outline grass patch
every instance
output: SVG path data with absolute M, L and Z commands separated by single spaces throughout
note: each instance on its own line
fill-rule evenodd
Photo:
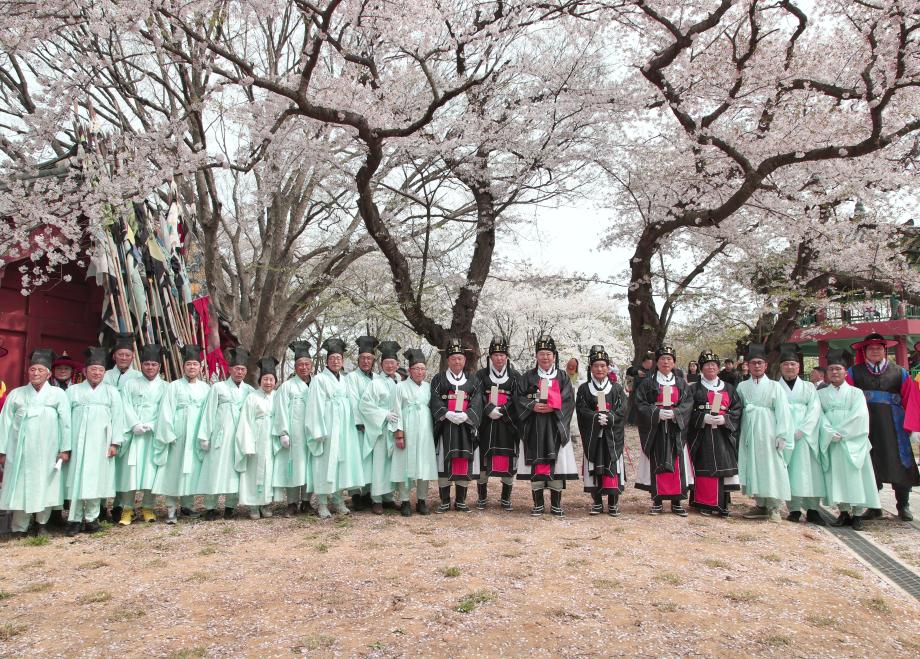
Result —
M 299 644 L 291 648 L 292 652 L 299 654 L 303 654 L 332 648 L 335 642 L 335 638 L 333 637 L 320 634 L 311 634 L 300 639 Z
M 343 517 L 336 520 L 333 524 L 338 528 L 349 528 L 352 524 L 350 517 Z
M 165 559 L 159 558 L 154 558 L 147 562 L 146 566 L 151 569 L 156 569 L 166 567 L 167 563 Z
M 25 629 L 25 627 L 8 623 L 0 624 L 0 640 L 4 641 L 9 640 L 22 633 Z
M 14 597 L 14 593 L 13 593 L 6 591 L 0 591 L 0 601 L 8 599 Z
M 657 582 L 676 586 L 684 583 L 680 576 L 672 573 L 664 573 L 662 574 L 656 574 L 654 578 Z
M 45 565 L 45 559 L 35 559 L 24 564 L 23 563 L 22 569 L 34 569 L 46 566 Z
M 44 581 L 40 582 L 36 582 L 28 585 L 20 592 L 27 593 L 35 593 L 44 592 L 52 588 L 54 584 L 50 581 Z
M 736 536 L 736 540 L 740 542 L 745 542 L 743 543 L 752 542 L 758 540 L 758 536 L 750 533 L 741 533 Z
M 212 575 L 206 572 L 202 571 L 197 571 L 189 575 L 187 579 L 192 582 L 199 583 L 206 582 L 212 580 Z
M 563 546 L 568 549 L 576 549 L 582 547 L 581 543 L 578 542 L 573 540 L 570 540 L 565 542 Z
M 33 547 L 45 546 L 50 544 L 51 540 L 50 536 L 44 535 L 36 536 L 29 537 L 23 540 L 22 544 Z
M 837 622 L 834 618 L 827 616 L 823 616 L 816 614 L 807 614 L 805 618 L 806 622 L 811 626 L 818 628 L 833 628 Z
M 228 524 L 223 526 L 220 530 L 221 533 L 225 535 L 230 535 L 234 533 L 234 527 Z
M 621 586 L 621 581 L 616 579 L 606 578 L 599 578 L 593 580 L 594 585 L 599 588 L 605 588 L 603 589 L 614 588 Z
M 463 597 L 454 608 L 455 611 L 464 614 L 472 612 L 476 607 L 493 599 L 494 596 L 488 591 L 484 590 L 480 590 L 468 594 Z
M 779 555 L 775 554 L 763 554 L 759 556 L 763 560 L 770 563 L 776 564 L 780 563 L 782 559 Z
M 460 576 L 461 572 L 459 568 L 455 566 L 451 566 L 443 569 L 442 573 L 444 577 L 452 578 Z
M 93 570 L 111 566 L 107 561 L 97 559 L 92 561 L 87 562 L 80 565 L 80 569 L 89 570 Z
M 864 576 L 860 572 L 852 568 L 844 567 L 836 567 L 834 571 L 838 574 L 855 580 L 862 580 Z
M 727 569 L 731 566 L 727 561 L 720 559 L 712 558 L 708 558 L 703 561 L 704 565 L 711 568 L 718 569 Z
M 673 613 L 677 611 L 679 607 L 676 603 L 672 602 L 663 601 L 661 602 L 654 602 L 653 605 L 656 609 L 664 613 Z
M 879 596 L 868 598 L 863 600 L 864 607 L 873 612 L 883 614 L 887 614 L 891 612 L 891 609 L 885 599 Z
M 731 591 L 726 594 L 726 598 L 733 603 L 752 603 L 757 601 L 760 599 L 760 595 L 754 591 L 746 590 L 742 590 L 740 591 Z
M 147 614 L 143 609 L 139 608 L 137 609 L 120 609 L 112 613 L 107 619 L 110 622 L 116 623 L 123 622 L 128 622 L 145 616 Z
M 170 659 L 197 659 L 206 655 L 206 648 L 201 646 L 197 646 L 192 648 L 185 648 L 174 652 L 167 656 Z
M 788 636 L 780 634 L 770 634 L 772 635 L 767 635 L 761 638 L 759 642 L 765 646 L 774 648 L 787 647 L 791 645 L 792 641 Z
M 82 595 L 77 599 L 77 603 L 84 605 L 107 602 L 112 599 L 112 595 L 106 591 L 96 591 Z
M 501 555 L 506 558 L 518 558 L 524 554 L 521 551 L 513 549 L 512 550 L 508 550 L 502 553 Z
M 205 556 L 215 554 L 217 551 L 214 546 L 204 546 L 198 553 L 199 556 Z
M 447 539 L 435 538 L 429 539 L 429 544 L 434 547 L 445 547 L 448 543 Z
M 568 620 L 580 620 L 584 619 L 584 616 L 580 614 L 571 611 L 567 611 L 566 609 L 559 607 L 560 608 L 555 608 L 549 611 L 549 615 L 553 617 Z
M 318 553 L 327 553 L 329 549 L 329 548 L 328 544 L 324 543 L 320 543 L 315 546 L 315 551 Z

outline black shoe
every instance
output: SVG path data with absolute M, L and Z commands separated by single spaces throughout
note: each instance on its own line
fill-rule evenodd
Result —
M 456 486 L 456 491 L 455 510 L 465 513 L 471 512 L 471 509 L 464 503 L 467 495 L 467 487 Z
M 181 507 L 179 512 L 182 516 L 187 517 L 191 519 L 195 519 L 200 518 L 201 514 L 187 507 Z
M 659 503 L 657 504 L 653 504 L 650 509 L 649 512 L 650 515 L 658 515 L 662 514 L 663 510 L 663 505 Z
M 851 524 L 854 531 L 860 531 L 864 529 L 864 525 L 860 516 L 855 515 L 851 517 Z
M 476 509 L 483 510 L 486 506 L 487 498 L 487 494 L 488 484 L 478 484 L 477 487 L 478 495 L 478 499 L 476 505 Z
M 421 515 L 425 515 L 426 516 L 431 514 L 426 500 L 418 500 L 416 506 L 416 512 Z
M 8 536 L 8 540 L 14 540 L 25 539 L 27 536 L 27 532 L 23 531 L 11 531 Z
M 906 522 L 910 522 L 914 519 L 909 507 L 909 505 L 905 505 L 902 507 L 898 507 L 897 511 L 899 519 Z
M 790 511 L 785 520 L 796 523 L 800 522 L 802 514 L 800 510 L 793 510 L 795 511 Z
M 369 492 L 361 495 L 362 506 L 366 509 L 371 507 L 373 504 L 373 502 L 371 494 Z
M 542 489 L 532 491 L 532 495 L 534 504 L 531 511 L 531 516 L 543 516 L 545 508 L 544 503 L 544 489 Z
M 235 514 L 235 508 L 231 507 L 225 507 L 223 511 L 223 518 L 228 520 L 234 518 Z
M 214 521 L 218 519 L 218 512 L 214 509 L 207 509 L 204 516 L 204 521 Z
M 62 510 L 52 510 L 48 523 L 49 526 L 57 528 L 66 528 L 67 522 Z
M 512 491 L 512 485 L 503 483 L 502 488 L 500 502 L 501 508 L 506 511 L 512 511 L 512 506 L 510 498 Z
M 383 509 L 387 509 L 396 510 L 400 509 L 400 505 L 393 501 L 383 501 L 381 505 L 382 505 Z
M 402 501 L 400 509 L 400 514 L 404 517 L 411 517 L 412 513 L 410 501 Z
M 35 529 L 35 536 L 38 537 L 45 536 L 49 536 L 50 534 L 47 527 L 47 524 L 36 524 Z
M 383 515 L 383 503 L 372 503 L 371 512 L 375 515 Z
M 312 507 L 309 501 L 305 499 L 305 501 L 300 502 L 299 508 L 299 512 L 305 514 L 313 512 Z
M 296 503 L 291 503 L 285 508 L 284 516 L 289 518 L 294 517 L 299 513 L 299 505 Z
M 715 515 L 715 512 L 709 509 L 702 508 L 698 510 L 698 512 L 701 516 L 711 517 Z
M 831 527 L 841 527 L 848 526 L 852 524 L 852 518 L 849 512 L 841 512 L 837 518 L 831 522 Z
M 720 508 L 718 512 L 718 516 L 725 518 L 729 517 L 731 515 L 730 511 L 726 508 Z
M 359 494 L 354 494 L 351 498 L 351 509 L 355 511 L 359 511 L 365 508 L 363 496 Z
M 439 487 L 440 503 L 436 510 L 436 514 L 444 514 L 450 510 L 450 486 Z
M 111 521 L 115 523 L 119 522 L 121 518 L 123 509 L 122 506 L 114 506 L 111 510 Z
M 589 515 L 594 516 L 599 515 L 603 512 L 603 508 L 602 497 L 600 493 L 594 492 L 592 495 L 592 502 L 593 502 L 589 511 Z
M 671 511 L 672 513 L 682 517 L 688 517 L 688 513 L 686 509 L 678 502 L 672 502 L 671 507 Z
M 618 504 L 608 506 L 608 515 L 611 517 L 619 517 L 620 515 Z
M 863 515 L 861 515 L 862 520 L 868 520 L 881 519 L 883 516 L 881 509 L 875 508 L 867 509 Z
M 551 490 L 551 514 L 556 517 L 560 518 L 564 517 L 564 512 L 561 503 L 562 492 L 558 490 Z
M 97 532 L 101 530 L 101 525 L 98 519 L 90 522 L 86 522 L 83 526 L 83 533 L 93 533 Z
M 817 510 L 811 509 L 806 511 L 806 522 L 819 526 L 826 526 L 826 522 Z
M 66 527 L 65 534 L 68 537 L 74 537 L 78 535 L 81 531 L 83 526 L 81 522 L 68 522 Z

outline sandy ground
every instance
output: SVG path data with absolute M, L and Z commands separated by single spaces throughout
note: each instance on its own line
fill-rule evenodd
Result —
M 497 506 L 498 484 L 493 480 L 487 511 L 405 519 L 392 512 L 380 517 L 364 512 L 322 523 L 315 516 L 153 525 L 111 528 L 93 536 L 55 537 L 43 547 L 16 540 L 0 547 L 0 651 L 3 655 L 84 656 L 423 656 L 528 655 L 596 657 L 602 655 L 919 656 L 919 605 L 866 569 L 825 531 L 811 526 L 701 517 L 647 516 L 647 494 L 628 488 L 619 519 L 587 516 L 588 497 L 575 487 L 566 491 L 564 520 L 529 517 L 529 491 L 520 485 L 514 490 L 514 512 L 504 513 Z M 877 534 L 889 533 L 897 522 L 874 522 Z M 912 533 L 912 552 L 917 553 L 917 530 L 898 526 L 897 532 Z

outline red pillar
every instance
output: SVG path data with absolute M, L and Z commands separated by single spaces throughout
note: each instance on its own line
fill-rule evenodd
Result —
M 818 356 L 819 364 L 822 368 L 826 368 L 827 364 L 827 358 L 829 347 L 828 342 L 820 340 L 817 342 L 818 352 Z
M 898 342 L 897 346 L 895 348 L 896 362 L 897 360 L 898 365 L 906 369 L 909 369 L 909 353 L 906 341 L 906 336 L 902 335 L 898 335 L 894 337 Z

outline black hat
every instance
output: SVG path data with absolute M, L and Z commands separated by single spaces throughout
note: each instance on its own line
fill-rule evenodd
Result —
M 161 362 L 163 353 L 162 347 L 158 344 L 148 344 L 141 347 L 139 353 L 139 358 L 140 362 Z
M 676 360 L 677 358 L 676 353 L 673 347 L 669 345 L 661 345 L 656 349 L 655 354 L 655 358 L 656 360 L 663 356 L 670 356 Z
M 419 349 L 409 348 L 403 354 L 410 368 L 417 363 L 426 363 L 427 360 L 423 352 Z
M 380 343 L 376 337 L 370 336 L 362 336 L 357 338 L 355 342 L 357 345 L 359 354 L 367 353 L 374 354 L 377 347 Z
M 180 349 L 180 353 L 183 363 L 190 361 L 201 361 L 201 354 L 202 350 L 200 346 L 196 344 L 186 344 Z
M 790 361 L 799 362 L 798 345 L 793 343 L 783 343 L 780 347 L 780 354 L 779 359 L 780 363 Z
M 108 351 L 102 347 L 88 347 L 84 352 L 84 366 L 86 367 L 96 365 L 103 366 L 103 367 L 107 366 L 108 356 Z
M 535 352 L 538 352 L 542 350 L 547 350 L 552 351 L 555 355 L 557 352 L 556 344 L 550 335 L 542 335 L 535 341 Z
M 257 361 L 257 367 L 259 371 L 259 380 L 265 375 L 271 374 L 276 377 L 276 368 L 279 361 L 272 357 L 264 357 Z
M 112 352 L 116 351 L 120 349 L 125 349 L 135 352 L 134 334 L 129 332 L 130 333 L 117 333 L 115 337 L 115 343 Z
M 492 336 L 488 351 L 490 355 L 498 353 L 508 354 L 509 346 L 508 342 L 503 336 Z
M 460 354 L 465 355 L 466 352 L 464 348 L 460 339 L 455 337 L 451 337 L 453 338 L 449 338 L 445 349 L 445 353 L 448 357 L 456 354 Z
M 401 347 L 396 341 L 391 341 L 387 340 L 380 343 L 377 348 L 380 353 L 382 359 L 398 359 L 398 352 Z
M 29 365 L 41 365 L 51 370 L 56 357 L 56 356 L 53 350 L 46 348 L 38 348 L 33 350 L 29 357 Z
M 322 350 L 326 351 L 327 357 L 334 354 L 344 355 L 345 349 L 345 343 L 339 338 L 328 338 L 323 343 L 321 347 Z
M 239 345 L 232 348 L 228 349 L 227 353 L 228 359 L 228 364 L 230 367 L 237 366 L 246 366 L 249 358 L 249 352 L 242 346 Z
M 697 363 L 701 367 L 706 363 L 710 362 L 714 362 L 719 366 L 721 362 L 719 356 L 712 351 L 708 349 L 701 352 L 698 358 Z
M 748 345 L 745 356 L 745 361 L 750 361 L 754 359 L 761 359 L 767 362 L 767 355 L 766 346 L 761 343 L 753 343 Z
M 835 349 L 829 351 L 827 355 L 827 366 L 836 365 L 840 365 L 848 369 L 851 360 L 848 351 L 841 349 Z
M 609 366 L 610 358 L 603 345 L 593 345 L 590 349 L 588 357 L 589 366 L 598 361 L 605 361 Z
M 312 346 L 310 342 L 305 340 L 298 340 L 291 343 L 289 347 L 294 353 L 295 362 L 302 358 L 311 358 L 311 353 L 310 353 Z

